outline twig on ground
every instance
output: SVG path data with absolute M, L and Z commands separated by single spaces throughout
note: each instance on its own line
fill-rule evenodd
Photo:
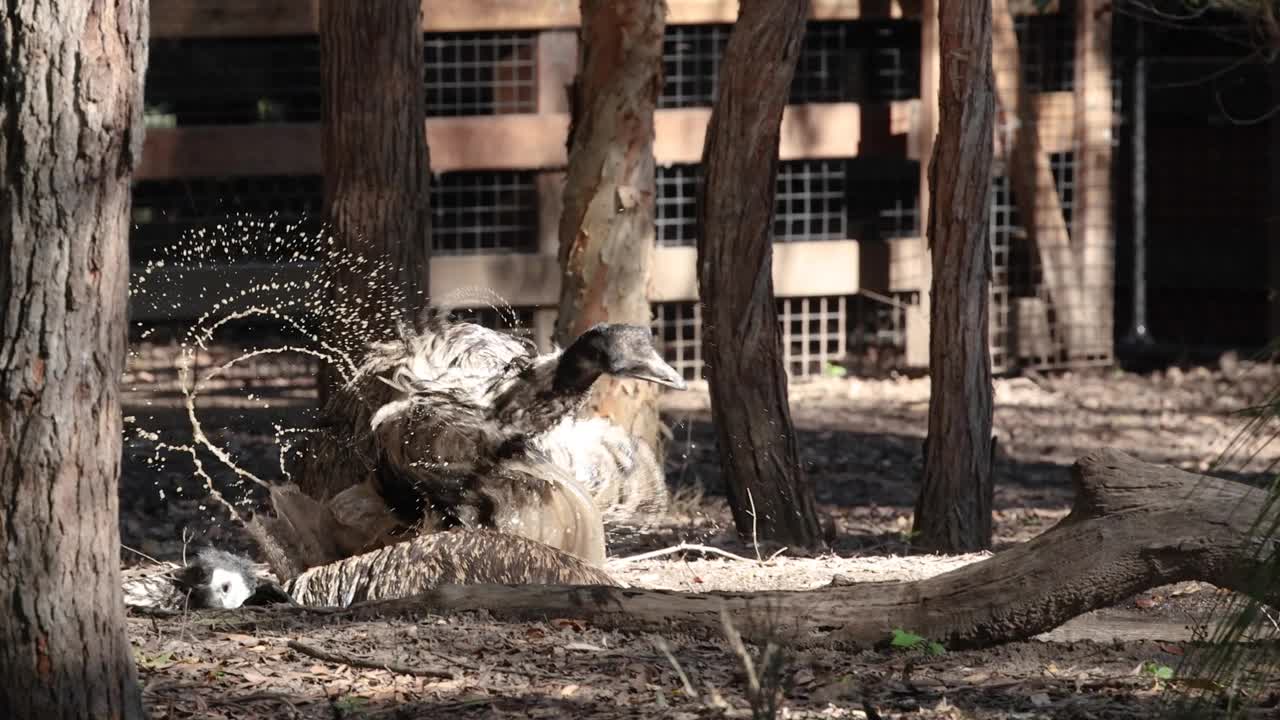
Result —
M 287 646 L 291 649 L 303 654 L 326 662 L 368 669 L 386 670 L 394 673 L 419 677 L 424 677 L 444 679 L 453 679 L 452 672 L 425 668 L 417 668 L 375 660 L 369 660 L 348 655 L 328 652 L 305 644 L 295 640 L 289 640 Z
M 134 554 L 159 566 L 164 566 L 166 564 L 147 554 L 122 543 L 121 544 L 121 548 Z
M 654 639 L 654 644 L 666 658 L 677 674 L 683 686 L 684 691 L 691 699 L 699 699 L 699 694 L 693 686 L 689 678 L 670 649 L 664 638 L 658 637 Z
M 757 528 L 757 516 L 752 493 L 750 488 L 747 488 L 747 493 L 750 509 L 750 515 L 752 519 L 752 545 L 755 551 L 757 562 L 763 562 L 758 541 Z
M 612 559 L 608 562 L 620 564 L 642 561 L 686 551 L 693 551 L 715 555 L 738 561 L 749 562 L 761 562 L 717 548 L 709 546 L 681 542 L 679 545 L 643 553 L 629 557 Z M 770 557 L 770 561 L 776 557 L 781 551 Z

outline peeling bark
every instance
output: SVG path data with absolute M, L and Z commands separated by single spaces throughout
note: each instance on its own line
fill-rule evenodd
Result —
M 143 142 L 143 82 L 147 59 L 148 3 L 142 0 L 10 0 L 5 8 L 0 46 L 0 371 L 0 679 L 0 718 L 145 718 L 125 626 L 119 562 L 118 483 L 122 428 L 118 387 L 125 360 L 130 182 Z
M 959 0 L 939 4 L 940 57 L 939 128 L 929 169 L 930 202 L 927 237 L 932 263 L 930 361 L 931 394 L 923 482 L 915 510 L 913 544 L 927 549 L 956 553 L 991 547 L 993 385 L 989 341 L 989 296 L 991 253 L 988 235 L 995 105 L 991 64 L 991 17 L 989 0 Z
M 662 79 L 662 42 L 665 26 L 666 3 L 661 0 L 583 0 L 580 61 L 573 89 L 573 116 L 569 139 L 569 159 L 559 228 L 561 264 L 564 270 L 555 339 L 563 347 L 597 322 L 621 322 L 646 326 L 652 322 L 647 290 L 653 253 L 655 208 L 654 113 Z M 587 404 L 591 412 L 614 422 L 650 444 L 659 459 L 663 454 L 657 405 L 658 387 L 650 383 L 604 376 L 597 383 Z
M 716 101 L 708 127 L 703 155 L 704 182 L 698 200 L 699 236 L 697 251 L 699 294 L 704 309 L 703 346 L 722 467 L 736 526 L 746 540 L 774 541 L 795 548 L 812 548 L 822 545 L 812 488 L 801 467 L 789 406 L 772 277 L 772 233 L 781 118 L 797 62 L 808 11 L 808 2 L 779 3 L 768 0 L 744 0 L 726 48 Z

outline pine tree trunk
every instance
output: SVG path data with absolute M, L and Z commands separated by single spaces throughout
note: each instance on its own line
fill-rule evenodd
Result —
M 560 260 L 564 275 L 554 339 L 563 347 L 596 322 L 621 322 L 646 326 L 652 322 L 647 290 L 653 253 L 655 205 L 654 114 L 662 77 L 662 47 L 666 9 L 664 0 L 583 0 L 580 61 L 576 81 L 563 212 L 559 223 Z M 605 377 L 597 381 L 588 405 L 595 414 L 607 418 L 649 443 L 659 459 L 663 455 L 656 398 L 661 388 L 651 383 Z
M 723 472 L 738 532 L 747 539 L 774 541 L 795 548 L 812 548 L 821 544 L 813 491 L 802 469 L 788 405 L 787 380 L 782 361 L 781 336 L 772 283 L 772 238 L 780 124 L 803 38 L 809 3 L 744 0 L 725 51 L 719 89 L 707 132 L 703 158 L 705 182 L 699 200 L 698 276 L 700 297 L 704 307 L 703 345 Z
M 940 58 L 939 128 L 930 165 L 930 206 L 927 235 L 932 257 L 930 364 L 931 391 L 923 484 L 914 517 L 915 545 L 935 551 L 962 552 L 989 548 L 991 541 L 993 387 L 988 332 L 989 288 L 991 265 L 988 224 L 992 171 L 995 104 L 991 60 L 991 0 L 957 0 L 939 3 Z
M 119 562 L 118 491 L 122 429 L 118 387 L 125 360 L 130 182 L 143 142 L 143 80 L 147 59 L 148 3 L 143 0 L 10 0 L 5 10 L 0 52 L 0 304 L 0 600 L 0 718 L 145 718 L 125 626 Z
M 325 216 L 338 244 L 371 261 L 391 265 L 383 276 L 397 282 L 405 300 L 399 309 L 410 313 L 422 305 L 428 292 L 430 246 L 429 158 L 425 130 L 425 73 L 420 1 L 350 2 L 342 0 L 321 0 L 319 7 L 319 37 L 323 118 L 322 135 Z M 387 289 L 377 287 L 371 273 L 342 266 L 335 291 L 369 303 L 368 321 L 396 313 L 375 313 L 377 304 L 391 302 Z M 322 408 L 337 377 L 331 367 L 323 369 L 319 385 Z M 385 333 L 392 328 L 371 327 L 371 333 Z

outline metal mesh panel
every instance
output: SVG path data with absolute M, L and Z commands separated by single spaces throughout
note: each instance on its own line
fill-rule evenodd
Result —
M 703 368 L 701 326 L 701 304 L 696 302 L 669 302 L 653 304 L 653 326 L 656 344 L 666 361 L 687 380 L 694 380 L 703 378 Z
M 881 101 L 919 97 L 920 27 L 917 21 L 861 21 L 856 22 L 812 22 L 808 24 L 798 60 L 789 100 L 792 104 L 830 102 Z
M 171 181 L 142 181 L 134 184 L 133 232 L 131 249 L 133 260 L 142 261 L 157 258 L 160 248 L 188 229 L 225 222 L 230 215 L 245 213 L 262 217 L 274 213 L 283 222 L 322 217 L 323 180 L 315 176 L 267 176 L 223 179 L 191 179 Z M 431 184 L 433 247 L 438 254 L 488 254 L 532 251 L 536 247 L 538 202 L 533 172 L 453 172 L 434 177 Z
M 433 247 L 436 253 L 449 255 L 530 252 L 536 250 L 538 227 L 538 199 L 534 173 L 530 171 L 511 172 L 467 171 L 445 173 L 433 179 L 431 191 Z
M 774 239 L 780 242 L 846 239 L 848 235 L 847 160 L 795 160 L 779 162 L 775 203 Z M 696 193 L 701 174 L 699 165 L 677 164 L 656 169 L 658 196 L 656 209 L 657 241 L 661 246 L 692 246 L 696 244 L 697 230 Z
M 321 113 L 319 42 L 317 37 L 273 37 L 269 38 L 160 38 L 152 40 L 145 88 L 148 120 L 152 125 L 171 126 L 320 121 Z M 468 33 L 431 33 L 424 36 L 426 111 L 430 117 L 536 112 L 536 32 L 472 32 Z
M 433 116 L 462 116 L 536 112 L 536 32 L 469 32 L 465 33 L 430 33 L 426 35 L 424 48 L 427 92 L 427 114 Z
M 1072 3 L 1068 0 L 1063 0 L 1060 13 L 1033 15 L 1017 15 L 1014 19 L 1022 65 L 1022 76 L 1028 90 L 1034 92 L 1069 91 L 1074 88 L 1074 63 L 1075 41 Z
M 790 91 L 789 102 L 793 104 L 820 102 L 837 102 L 852 99 L 857 59 L 849 51 L 850 23 L 838 22 L 810 22 L 807 26 Z
M 1051 199 L 1036 199 L 1039 208 L 1061 210 L 1062 222 L 1050 221 L 1043 227 L 1026 227 L 1016 208 L 1015 197 L 1003 163 L 997 165 L 991 201 L 990 234 L 993 262 L 990 333 L 993 368 L 999 372 L 1021 367 L 1046 369 L 1106 364 L 1112 360 L 1113 261 L 1110 219 L 1082 213 L 1081 199 L 1112 192 L 1110 175 L 1080 167 L 1081 144 L 1077 113 L 1067 98 L 1037 103 L 1036 122 L 1057 193 L 1056 203 Z M 1020 16 L 1015 19 L 1022 79 L 1030 93 L 1071 93 L 1076 88 L 1074 3 L 1064 0 L 1057 14 Z M 1015 118 L 996 128 L 1002 155 L 1011 149 L 1016 133 Z M 1053 253 L 1061 272 L 1046 276 L 1042 253 Z M 1077 227 L 1085 222 L 1108 222 L 1104 233 Z M 1110 121 L 1113 127 L 1118 120 L 1114 96 Z M 1106 186 L 1084 187 L 1083 178 Z M 1113 93 L 1119 80 L 1113 73 L 1111 81 Z M 1120 133 L 1111 134 L 1112 147 Z M 1064 252 L 1054 250 L 1066 242 Z M 1065 240 L 1059 233 L 1066 228 Z
M 139 264 L 162 258 L 163 248 L 188 230 L 227 222 L 231 215 L 246 214 L 261 218 L 271 215 L 283 224 L 292 224 L 307 218 L 318 218 L 322 208 L 322 179 L 316 176 L 261 176 L 236 178 L 208 178 L 156 181 L 139 181 L 133 185 L 131 246 L 130 251 L 131 261 Z
M 709 106 L 713 103 L 719 75 L 721 60 L 731 27 L 725 24 L 710 25 L 669 25 L 666 29 L 663 45 L 664 80 L 657 104 L 658 108 L 672 108 Z
M 246 124 L 276 122 L 317 122 L 320 117 L 320 78 L 318 39 L 314 37 L 273 37 L 269 38 L 155 38 L 151 39 L 145 89 L 148 123 L 161 126 L 225 124 Z
M 919 96 L 919 23 L 915 21 L 831 22 L 809 22 L 798 60 L 789 100 L 792 104 L 870 100 L 906 99 Z M 658 102 L 659 108 L 708 107 L 713 104 L 724 51 L 731 29 L 730 24 L 668 26 L 664 40 L 664 84 Z
M 696 197 L 700 176 L 699 165 L 684 165 L 657 166 L 656 173 L 657 199 L 655 211 L 656 237 L 659 246 L 696 246 L 697 228 Z
M 454 308 L 450 313 L 450 318 L 456 321 L 472 322 L 485 327 L 520 337 L 531 338 L 533 334 L 534 308 L 523 307 L 499 308 L 488 306 L 470 308 Z
M 778 171 L 774 231 L 776 241 L 833 240 L 848 238 L 847 177 L 847 160 L 798 160 L 780 163 Z
M 786 370 L 791 377 L 821 376 L 827 366 L 844 360 L 847 353 L 848 313 L 850 298 L 843 296 L 801 298 L 778 298 L 777 303 L 778 318 L 783 333 L 783 359 Z M 700 304 L 695 302 L 655 303 L 653 324 L 656 342 L 665 360 L 688 380 L 704 378 L 704 363 L 702 355 L 702 326 Z
M 846 354 L 847 297 L 784 298 L 777 301 L 783 334 L 784 362 L 789 374 L 794 377 L 817 376 L 822 375 L 827 366 L 843 360 Z

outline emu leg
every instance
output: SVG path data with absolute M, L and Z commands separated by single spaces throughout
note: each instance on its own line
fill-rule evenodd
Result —
M 1041 536 L 988 559 L 923 581 L 898 583 L 872 583 L 794 592 L 730 593 L 686 593 L 593 586 L 589 587 L 460 585 L 442 586 L 420 597 L 397 602 L 404 610 L 466 610 L 482 608 L 498 614 L 525 617 L 583 617 L 603 625 L 627 628 L 672 628 L 718 632 L 722 606 L 738 626 L 749 631 L 765 622 L 805 631 L 809 641 L 871 645 L 886 641 L 891 629 L 899 626 L 941 641 L 953 648 L 978 647 L 1031 638 L 1083 613 L 1115 603 L 1142 590 L 1179 581 L 1198 580 L 1236 591 L 1250 591 L 1258 566 L 1248 529 L 1265 499 L 1264 491 L 1241 484 L 1145 463 L 1115 450 L 1100 450 L 1080 459 L 1072 469 L 1077 495 L 1071 514 Z M 1280 606 L 1280 593 L 1273 587 L 1265 600 Z M 772 619 L 761 620 L 763 609 Z M 395 611 L 392 604 L 379 611 Z

